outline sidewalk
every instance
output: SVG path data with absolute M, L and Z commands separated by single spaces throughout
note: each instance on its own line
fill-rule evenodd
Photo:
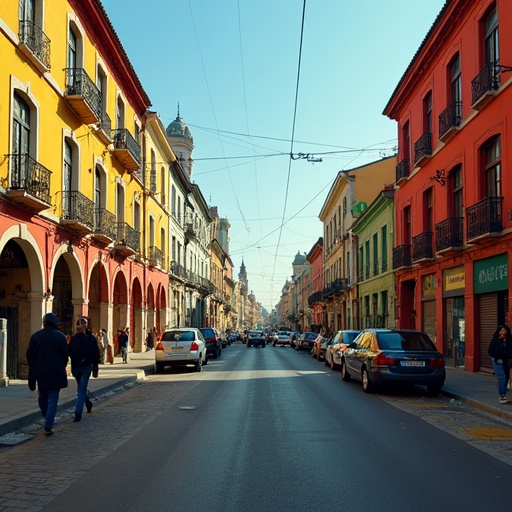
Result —
M 447 368 L 447 378 L 442 393 L 447 396 L 456 400 L 461 400 L 465 405 L 499 416 L 512 424 L 512 389 L 509 393 L 510 403 L 505 405 L 499 404 L 499 397 L 497 389 L 497 380 L 494 375 L 483 373 L 470 373 L 461 369 Z M 10 381 L 9 386 L 0 388 L 0 437 L 17 431 L 32 424 L 42 420 L 37 404 L 37 393 L 29 390 L 26 381 Z M 89 388 L 93 395 L 98 396 L 142 379 L 153 372 L 154 351 L 142 353 L 130 353 L 130 361 L 126 364 L 122 364 L 121 358 L 116 358 L 114 365 L 100 365 L 98 379 L 91 378 L 89 382 Z M 61 391 L 59 403 L 58 415 L 73 407 L 76 399 L 76 386 L 74 380 L 70 378 L 68 387 Z
M 37 392 L 30 391 L 26 380 L 11 380 L 8 386 L 0 388 L 0 437 L 17 431 L 42 420 L 37 400 Z M 138 381 L 144 379 L 145 375 L 153 372 L 154 351 L 141 353 L 130 353 L 128 363 L 123 365 L 121 357 L 116 357 L 114 365 L 108 364 L 99 365 L 99 378 L 89 378 L 89 389 L 94 397 Z M 68 377 L 68 388 L 61 389 L 57 416 L 74 407 L 76 400 L 76 384 L 73 377 Z

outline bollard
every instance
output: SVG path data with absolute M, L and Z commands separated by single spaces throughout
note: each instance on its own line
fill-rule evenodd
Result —
M 0 318 L 0 387 L 7 387 L 9 380 L 7 376 L 7 319 L 3 318 Z

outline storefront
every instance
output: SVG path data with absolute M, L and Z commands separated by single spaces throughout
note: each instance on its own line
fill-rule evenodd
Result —
M 464 296 L 465 286 L 465 275 L 464 266 L 447 269 L 443 271 L 443 309 L 445 318 L 444 347 L 444 353 L 446 364 L 450 366 L 461 367 L 465 367 L 465 327 L 466 329 Z
M 480 370 L 492 371 L 492 363 L 487 351 L 489 343 L 499 324 L 505 323 L 508 316 L 508 289 L 509 285 L 508 272 L 508 254 L 503 254 L 496 256 L 476 261 L 473 268 L 474 280 L 474 292 L 478 309 L 478 321 L 479 329 L 477 342 L 480 359 Z

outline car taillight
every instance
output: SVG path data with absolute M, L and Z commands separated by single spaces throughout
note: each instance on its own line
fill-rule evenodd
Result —
M 372 362 L 372 366 L 392 366 L 396 365 L 396 360 L 393 358 L 386 356 L 384 353 L 380 352 L 377 356 L 373 358 Z
M 431 360 L 430 361 L 430 367 L 434 368 L 438 368 L 445 367 L 445 363 L 444 358 L 442 358 L 438 357 Z
M 159 350 L 163 351 L 164 349 L 162 342 L 158 342 L 155 348 L 155 350 Z
M 191 343 L 190 350 L 191 351 L 197 351 L 199 348 L 198 344 L 196 344 L 198 343 L 194 341 Z

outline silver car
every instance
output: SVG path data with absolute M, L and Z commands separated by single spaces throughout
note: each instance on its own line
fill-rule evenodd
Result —
M 207 365 L 206 343 L 202 334 L 198 328 L 188 327 L 183 328 L 175 328 L 165 330 L 155 348 L 155 373 L 161 373 L 165 366 L 186 366 L 193 365 L 195 371 L 200 372 L 203 365 Z

